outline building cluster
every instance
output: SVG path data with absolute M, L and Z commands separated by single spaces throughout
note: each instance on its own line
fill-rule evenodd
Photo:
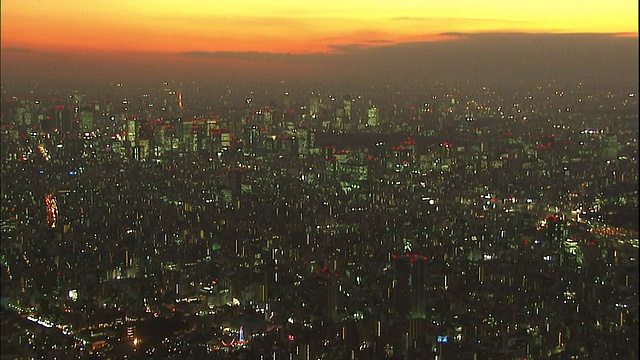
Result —
M 166 83 L 156 89 L 137 90 L 115 83 L 98 96 L 75 91 L 63 95 L 3 96 L 0 124 L 2 152 L 2 350 L 16 355 L 47 357 L 72 353 L 78 358 L 137 356 L 143 358 L 327 358 L 354 359 L 611 358 L 636 359 L 638 353 L 638 100 L 634 91 L 590 89 L 583 84 L 562 89 L 558 84 L 504 91 L 475 87 L 453 89 L 442 86 L 374 87 L 337 94 L 326 90 L 290 89 L 279 91 L 224 89 L 219 96 L 198 87 Z

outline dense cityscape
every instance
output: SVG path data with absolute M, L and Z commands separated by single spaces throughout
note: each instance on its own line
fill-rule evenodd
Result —
M 330 89 L 329 85 L 220 86 L 167 82 L 145 88 L 114 82 L 97 89 L 60 91 L 40 88 L 14 95 L 3 88 L 0 126 L 2 150 L 2 358 L 64 359 L 125 358 L 164 359 L 382 359 L 595 359 L 637 359 L 638 353 L 638 89 L 603 88 L 581 83 L 566 85 L 551 83 L 517 89 L 498 89 L 469 83 L 460 88 L 442 84 Z

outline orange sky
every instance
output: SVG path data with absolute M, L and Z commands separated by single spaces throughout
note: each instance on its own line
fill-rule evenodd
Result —
M 513 79 L 591 79 L 599 81 L 635 81 L 637 69 L 638 2 L 631 0 L 483 0 L 430 1 L 420 0 L 301 0 L 239 1 L 207 0 L 1 0 L 1 75 L 3 86 L 32 83 L 88 82 L 121 80 L 152 81 L 179 79 L 186 81 L 276 81 L 289 80 L 324 81 L 328 79 L 351 81 L 414 80 L 418 77 L 424 80 Z
M 26 49 L 49 53 L 72 52 L 90 53 L 107 52 L 112 54 L 138 52 L 148 53 L 213 52 L 236 52 L 305 53 L 334 52 L 337 47 L 356 44 L 366 46 L 451 38 L 438 34 L 450 32 L 478 33 L 495 32 L 572 33 L 638 33 L 638 2 L 630 0 L 605 0 L 553 1 L 549 0 L 429 1 L 420 0 L 396 1 L 383 0 L 331 1 L 322 0 L 298 1 L 262 1 L 246 0 L 239 2 L 203 0 L 134 0 L 83 1 L 69 0 L 2 0 L 1 5 L 2 49 Z

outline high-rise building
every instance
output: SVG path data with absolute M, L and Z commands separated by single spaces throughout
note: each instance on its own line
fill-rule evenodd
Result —
M 352 102 L 351 95 L 344 95 L 343 100 L 344 121 L 346 123 L 351 123 L 352 115 Z
M 94 113 L 89 109 L 84 109 L 79 112 L 80 130 L 82 132 L 89 132 L 94 130 Z
M 127 141 L 132 143 L 136 141 L 136 130 L 137 128 L 135 119 L 129 119 L 127 122 L 127 126 L 126 139 Z
M 376 106 L 372 106 L 368 109 L 367 114 L 367 125 L 375 127 L 379 125 L 379 110 Z
M 549 249 L 560 249 L 563 245 L 565 241 L 568 237 L 568 232 L 567 219 L 562 215 L 553 215 L 549 216 L 545 219 L 546 223 L 546 235 L 543 246 Z
M 619 149 L 617 137 L 616 135 L 609 135 L 604 138 L 602 146 L 602 153 L 603 157 L 607 160 L 616 160 L 618 156 L 618 151 Z
M 312 93 L 310 97 L 309 104 L 309 114 L 310 118 L 315 119 L 319 114 L 321 110 L 321 97 L 314 93 Z
M 395 306 L 396 310 L 410 318 L 417 319 L 424 319 L 427 315 L 427 287 L 429 278 L 427 270 L 429 264 L 426 257 L 407 253 L 394 259 L 395 295 Z

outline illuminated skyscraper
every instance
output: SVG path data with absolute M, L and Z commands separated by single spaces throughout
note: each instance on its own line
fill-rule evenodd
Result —
M 79 112 L 80 127 L 80 131 L 83 132 L 88 132 L 94 130 L 94 115 L 92 111 L 88 109 L 84 109 Z
M 618 148 L 619 148 L 618 144 L 617 135 L 612 135 L 610 134 L 604 138 L 603 142 L 602 155 L 604 159 L 609 160 L 616 160 L 618 156 Z
M 401 313 L 405 313 L 409 318 L 418 319 L 422 319 L 426 318 L 427 299 L 427 285 L 429 277 L 427 271 L 428 263 L 425 257 L 407 253 L 402 256 L 398 256 L 394 263 L 395 291 L 395 308 Z
M 312 93 L 310 98 L 309 107 L 309 116 L 314 119 L 319 115 L 321 108 L 321 100 L 320 96 L 314 93 Z
M 344 121 L 346 123 L 350 123 L 350 122 L 352 118 L 352 100 L 350 95 L 345 95 L 343 98 Z
M 370 107 L 367 112 L 367 124 L 370 126 L 374 126 L 374 127 L 379 125 L 379 110 L 378 108 L 374 106 L 370 106 Z
M 136 138 L 136 130 L 137 128 L 135 119 L 129 119 L 127 122 L 127 130 L 126 137 L 127 141 L 131 142 L 135 142 Z
M 546 227 L 547 225 L 545 243 L 543 246 L 554 249 L 559 249 L 564 243 L 564 242 L 568 237 L 568 232 L 567 221 L 565 217 L 556 215 L 546 217 Z

